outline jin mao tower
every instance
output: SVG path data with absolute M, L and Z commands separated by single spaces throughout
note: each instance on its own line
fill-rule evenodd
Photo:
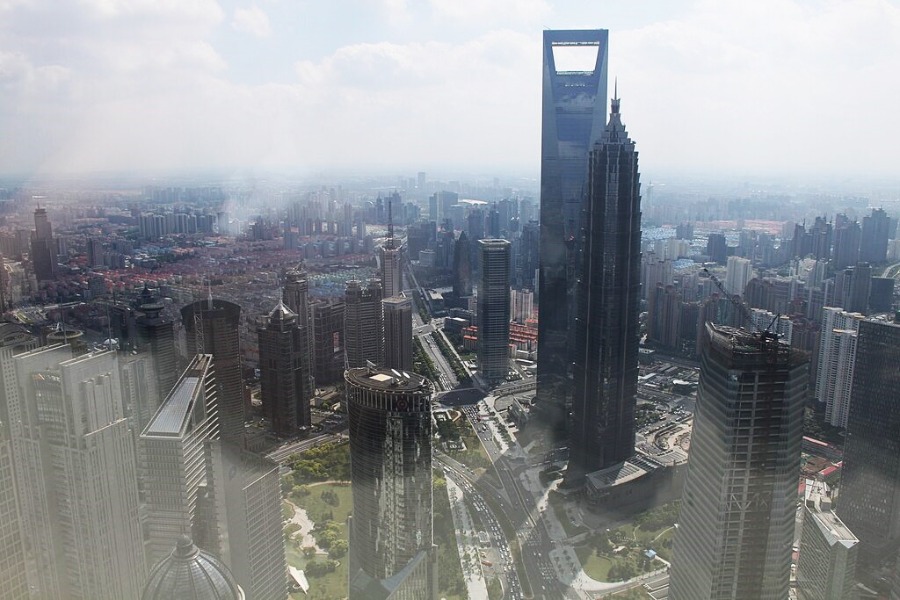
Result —
M 583 218 L 582 252 L 577 291 L 577 313 L 575 330 L 573 411 L 574 421 L 570 442 L 570 457 L 567 480 L 577 484 L 583 475 L 625 460 L 634 454 L 635 431 L 634 416 L 636 402 L 638 367 L 640 280 L 640 187 L 637 152 L 621 121 L 618 99 L 613 99 L 609 124 L 590 154 L 587 196 Z

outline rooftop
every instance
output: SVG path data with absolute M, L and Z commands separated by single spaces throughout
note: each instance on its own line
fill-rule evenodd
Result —
M 160 407 L 144 431 L 142 435 L 167 436 L 177 436 L 182 432 L 188 421 L 196 391 L 203 378 L 195 376 L 185 376 L 178 383 Z

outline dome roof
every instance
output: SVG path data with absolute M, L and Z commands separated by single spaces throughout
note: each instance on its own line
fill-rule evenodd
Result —
M 211 554 L 198 548 L 188 537 L 182 537 L 171 554 L 157 563 L 152 570 L 142 595 L 142 600 L 244 600 L 244 594 L 229 570 L 221 561 Z

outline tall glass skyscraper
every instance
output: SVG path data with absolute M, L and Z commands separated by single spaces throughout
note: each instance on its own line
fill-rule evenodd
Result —
M 875 321 L 861 321 L 858 326 L 857 344 L 850 405 L 841 489 L 837 502 L 837 514 L 860 539 L 860 565 L 866 570 L 882 562 L 885 554 L 900 541 L 900 398 L 897 394 L 900 378 L 897 366 L 900 362 L 900 324 Z
M 698 391 L 688 467 L 671 567 L 670 596 L 673 600 L 780 600 L 788 597 L 800 466 L 804 400 L 807 380 L 807 356 L 776 340 L 731 327 L 706 324 Z
M 641 242 L 640 184 L 638 166 L 638 154 L 621 121 L 618 99 L 613 99 L 609 124 L 590 153 L 588 183 L 583 215 L 583 232 L 577 289 L 574 358 L 573 420 L 567 482 L 579 484 L 585 474 L 624 461 L 633 455 L 635 439 L 635 413 L 638 367 Z
M 605 99 L 607 95 L 607 64 L 608 30 L 546 30 L 543 39 L 543 78 L 540 225 L 539 318 L 537 389 L 538 406 L 545 412 L 545 422 L 559 434 L 564 434 L 568 402 L 571 391 L 569 376 L 571 360 L 570 332 L 574 330 L 574 303 L 575 271 L 583 194 L 587 176 L 588 154 L 592 143 L 599 138 L 605 127 Z M 554 48 L 573 47 L 597 47 L 594 69 L 588 71 L 566 71 L 557 69 Z
M 430 600 L 437 598 L 436 556 L 433 541 L 431 383 L 418 375 L 378 369 L 358 368 L 345 371 L 347 401 L 350 432 L 351 477 L 353 484 L 353 514 L 350 524 L 349 563 L 349 596 L 351 600 L 368 600 L 372 598 L 412 598 Z
M 509 371 L 509 332 L 510 310 L 509 302 L 510 294 L 509 278 L 510 266 L 510 242 L 502 239 L 479 240 L 481 275 L 477 296 L 477 312 L 478 334 L 477 359 L 480 377 L 486 382 L 491 384 L 502 383 Z

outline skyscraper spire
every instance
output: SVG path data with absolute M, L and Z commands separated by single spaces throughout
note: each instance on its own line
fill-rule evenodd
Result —
M 387 243 L 389 248 L 394 248 L 394 239 L 392 217 L 392 204 L 391 200 L 388 200 L 388 241 Z

